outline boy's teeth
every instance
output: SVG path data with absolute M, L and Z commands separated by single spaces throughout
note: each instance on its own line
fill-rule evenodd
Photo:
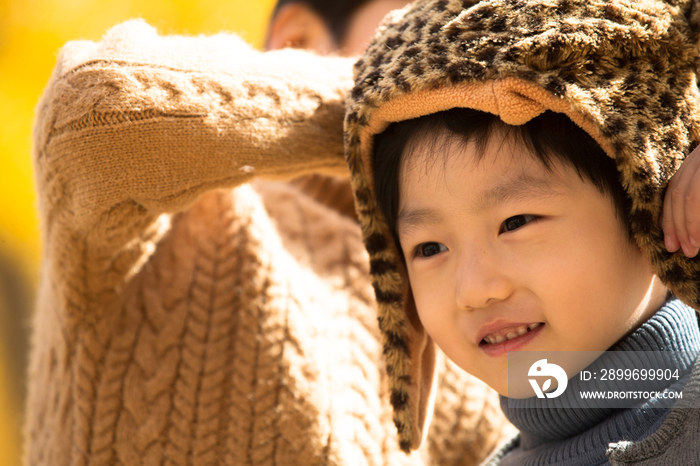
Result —
M 491 334 L 484 337 L 484 340 L 489 344 L 494 344 L 501 343 L 507 340 L 510 340 L 519 336 L 523 335 L 529 331 L 538 327 L 543 324 L 541 323 L 535 323 L 533 324 L 520 326 L 516 328 L 510 328 L 505 335 L 501 331 L 495 332 Z

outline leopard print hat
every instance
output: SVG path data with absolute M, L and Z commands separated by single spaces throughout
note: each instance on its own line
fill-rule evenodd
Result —
M 386 17 L 364 56 L 354 66 L 355 85 L 349 98 L 345 121 L 346 155 L 366 246 L 369 254 L 394 415 L 402 450 L 407 451 L 419 447 L 432 411 L 431 394 L 435 392 L 435 348 L 418 319 L 404 267 L 373 193 L 371 165 L 373 137 L 392 123 L 456 107 L 466 107 L 497 114 L 506 123 L 519 126 L 547 110 L 563 113 L 590 134 L 617 164 L 621 182 L 632 199 L 630 217 L 634 238 L 662 281 L 685 303 L 700 309 L 700 260 L 666 252 L 659 221 L 665 187 L 685 156 L 700 142 L 700 95 L 697 89 L 699 1 L 609 0 L 422 0 L 395 12 Z

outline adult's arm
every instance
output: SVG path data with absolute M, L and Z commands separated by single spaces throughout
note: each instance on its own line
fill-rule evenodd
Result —
M 110 30 L 101 42 L 72 42 L 65 46 L 38 108 L 34 153 L 46 264 L 60 265 L 60 276 L 73 282 L 56 288 L 68 290 L 67 305 L 77 311 L 104 304 L 145 261 L 166 229 L 169 214 L 186 209 L 199 195 L 214 188 L 233 187 L 255 177 L 290 178 L 306 172 L 346 173 L 347 169 L 343 157 L 342 124 L 345 94 L 352 84 L 350 59 L 322 57 L 292 49 L 264 53 L 255 51 L 234 35 L 204 37 L 158 36 L 155 30 L 141 21 L 129 21 Z

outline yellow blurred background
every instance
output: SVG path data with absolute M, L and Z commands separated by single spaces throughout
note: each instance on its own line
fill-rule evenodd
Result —
M 65 42 L 78 39 L 98 40 L 111 27 L 127 19 L 142 18 L 158 29 L 160 34 L 200 35 L 228 31 L 239 33 L 248 42 L 258 47 L 262 45 L 268 20 L 275 2 L 270 0 L 0 0 L 0 465 L 19 465 L 22 441 L 20 431 L 25 385 L 24 377 L 26 361 L 27 335 L 34 291 L 37 284 L 40 252 L 38 219 L 31 158 L 31 132 L 34 108 L 53 68 L 58 51 Z

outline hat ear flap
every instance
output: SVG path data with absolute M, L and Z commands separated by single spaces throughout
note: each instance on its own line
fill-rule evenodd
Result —
M 399 433 L 401 448 L 407 452 L 411 449 L 419 448 L 431 422 L 437 388 L 436 351 L 435 345 L 420 321 L 411 289 L 407 284 L 403 302 L 404 312 L 408 321 L 409 332 L 408 337 L 410 383 L 408 387 L 408 406 L 411 428 Z M 398 414 L 395 407 L 395 419 Z M 392 405 L 394 401 L 392 394 Z

